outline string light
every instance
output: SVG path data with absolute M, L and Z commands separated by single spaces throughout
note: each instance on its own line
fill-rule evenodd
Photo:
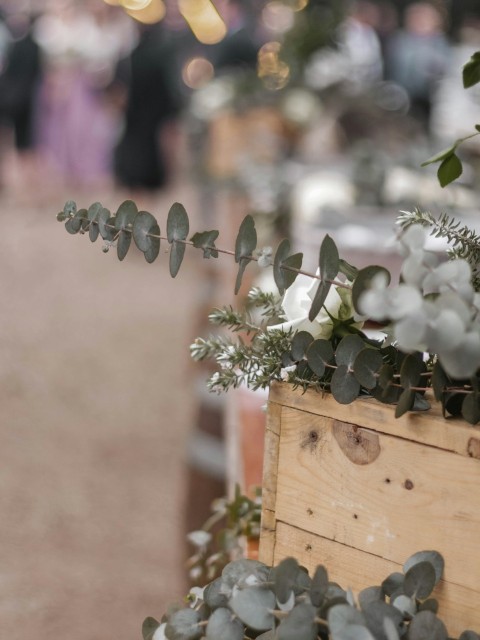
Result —
M 179 10 L 194 34 L 199 41 L 204 44 L 215 44 L 221 41 L 227 33 L 227 26 L 219 14 L 216 8 L 210 0 L 179 0 Z

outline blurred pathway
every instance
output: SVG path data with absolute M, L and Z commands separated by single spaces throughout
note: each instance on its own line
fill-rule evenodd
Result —
M 0 240 L 0 637 L 10 639 L 67 637 L 71 640 L 133 640 L 141 637 L 141 623 L 146 615 L 160 616 L 166 605 L 184 594 L 183 573 L 184 451 L 194 412 L 188 346 L 192 339 L 196 256 L 188 257 L 175 282 L 169 278 L 167 256 L 162 255 L 154 265 L 148 265 L 134 247 L 123 263 L 101 251 L 100 240 L 93 246 L 86 236 L 69 236 L 54 215 L 63 207 L 64 195 L 41 208 L 2 201 L 0 193 L 0 214 L 4 223 Z M 178 185 L 162 196 L 153 212 L 162 222 L 173 200 L 181 200 L 194 217 L 195 198 L 188 186 Z M 93 193 L 78 204 L 85 207 L 100 197 Z M 114 211 L 121 200 L 102 202 Z

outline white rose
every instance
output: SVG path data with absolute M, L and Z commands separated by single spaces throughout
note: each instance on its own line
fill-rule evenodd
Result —
M 347 288 L 339 288 L 332 286 L 329 291 L 323 306 L 313 321 L 309 320 L 308 315 L 320 281 L 304 275 L 299 274 L 292 285 L 286 290 L 282 303 L 282 307 L 286 318 L 286 322 L 268 327 L 271 330 L 296 331 L 307 331 L 316 339 L 329 339 L 333 331 L 333 321 L 331 317 L 341 320 L 347 320 L 355 315 L 351 299 L 351 290 Z M 364 322 L 357 322 L 353 326 L 360 328 Z

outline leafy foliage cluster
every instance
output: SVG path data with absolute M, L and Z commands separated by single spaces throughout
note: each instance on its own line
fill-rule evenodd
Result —
M 422 164 L 422 166 L 439 163 L 437 174 L 440 185 L 444 187 L 460 177 L 463 172 L 463 166 L 461 160 L 456 153 L 459 146 L 466 141 L 480 134 L 480 124 L 475 125 L 476 133 L 471 134 L 462 138 L 458 139 L 449 147 L 437 153 Z M 480 50 L 472 55 L 470 60 L 464 65 L 462 73 L 463 85 L 466 90 L 480 82 Z
M 159 224 L 151 213 L 139 211 L 133 201 L 125 201 L 114 216 L 99 203 L 78 211 L 74 202 L 68 202 L 59 216 L 69 233 L 87 233 L 93 242 L 101 235 L 107 249 L 116 244 L 118 259 L 124 260 L 132 240 L 150 263 L 158 257 L 162 239 L 170 244 L 169 267 L 173 278 L 179 271 L 187 245 L 202 250 L 204 258 L 216 258 L 221 253 L 231 255 L 238 264 L 235 292 L 239 291 L 246 266 L 254 260 L 261 266 L 271 266 L 280 296 L 295 286 L 297 275 L 307 276 L 317 282 L 308 311 L 309 322 L 322 313 L 331 317 L 333 328 L 329 339 L 315 339 L 308 332 L 268 328 L 273 322 L 284 319 L 281 297 L 255 289 L 250 292 L 248 310 L 239 313 L 230 307 L 214 310 L 210 316 L 212 323 L 231 329 L 235 335 L 197 339 L 190 350 L 196 360 L 214 358 L 219 367 L 207 383 L 212 391 L 226 390 L 244 383 L 255 389 L 267 387 L 272 380 L 286 380 L 296 385 L 330 391 L 338 402 L 349 403 L 360 395 L 369 394 L 383 402 L 396 404 L 396 415 L 429 407 L 423 396 L 427 387 L 432 387 L 446 414 L 460 415 L 473 424 L 480 420 L 480 381 L 476 374 L 480 364 L 480 295 L 474 289 L 480 246 L 477 236 L 444 215 L 438 222 L 427 213 L 404 214 L 399 223 L 404 227 L 399 239 L 399 247 L 405 258 L 402 270 L 402 281 L 397 287 L 387 287 L 391 276 L 384 267 L 372 265 L 359 270 L 341 259 L 334 241 L 327 234 L 320 247 L 317 273 L 302 271 L 302 253 L 291 254 L 289 240 L 283 240 L 275 251 L 257 250 L 257 235 L 253 218 L 247 215 L 239 229 L 234 252 L 216 247 L 218 230 L 195 233 L 188 241 L 189 217 L 183 206 L 175 202 L 168 213 L 166 238 L 161 237 Z M 340 319 L 331 315 L 325 303 L 332 289 L 348 292 L 355 312 L 389 325 L 384 328 L 393 344 L 370 338 L 358 329 L 353 317 Z M 433 232 L 453 240 L 453 260 L 437 265 L 435 256 L 422 248 L 426 236 L 421 225 L 430 225 Z M 430 354 L 428 368 L 424 361 L 424 352 Z
M 252 638 L 264 640 L 397 640 L 404 637 L 410 640 L 448 640 L 447 628 L 438 616 L 438 602 L 431 594 L 443 575 L 444 563 L 441 555 L 434 551 L 423 551 L 415 554 L 406 561 L 401 572 L 392 573 L 381 584 L 365 588 L 355 598 L 352 592 L 329 580 L 328 571 L 322 564 L 318 566 L 312 576 L 293 558 L 286 558 L 273 568 L 255 560 L 243 559 L 230 562 L 223 570 L 221 575 L 202 589 L 192 589 L 187 606 L 173 608 L 159 621 L 148 617 L 143 624 L 143 640 L 242 640 Z M 464 631 L 459 640 L 479 640 L 480 636 L 472 631 Z
M 225 566 L 234 558 L 242 557 L 246 540 L 258 540 L 260 535 L 261 501 L 261 489 L 257 488 L 253 499 L 241 493 L 240 489 L 237 484 L 234 497 L 230 500 L 226 498 L 220 498 L 215 500 L 212 505 L 212 514 L 203 525 L 201 529 L 189 533 L 186 538 L 194 548 L 194 552 L 187 562 L 191 582 L 195 584 L 204 583 L 218 577 Z M 215 526 L 221 523 L 223 526 L 214 533 Z

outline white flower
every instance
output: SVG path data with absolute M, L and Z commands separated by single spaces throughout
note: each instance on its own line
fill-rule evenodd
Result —
M 296 369 L 296 364 L 294 364 L 281 369 L 280 373 L 280 377 L 282 381 L 288 381 L 290 378 L 290 373 L 295 371 Z
M 305 275 L 300 274 L 286 291 L 282 303 L 282 307 L 286 318 L 286 322 L 268 327 L 270 330 L 295 331 L 307 331 L 316 339 L 320 338 L 327 339 L 331 337 L 333 329 L 333 321 L 331 317 L 341 320 L 347 320 L 353 316 L 354 312 L 351 300 L 351 293 L 349 289 L 332 286 L 329 291 L 323 307 L 313 321 L 309 320 L 308 315 L 320 281 Z M 355 327 L 360 328 L 364 323 L 355 323 Z

